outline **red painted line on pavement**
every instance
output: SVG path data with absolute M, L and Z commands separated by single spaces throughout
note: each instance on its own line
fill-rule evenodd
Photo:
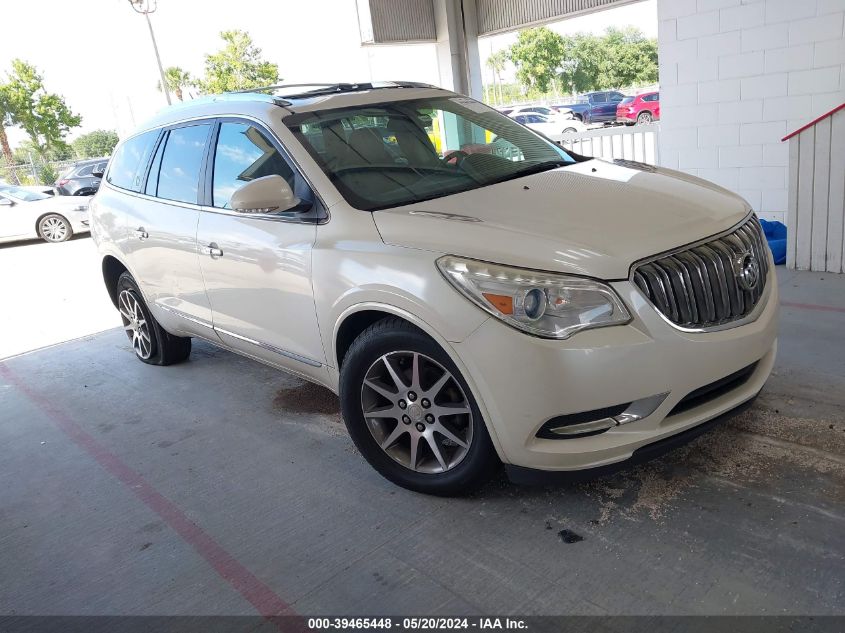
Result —
M 185 514 L 178 506 L 161 494 L 141 476 L 52 403 L 32 389 L 4 364 L 0 362 L 0 375 L 24 394 L 38 407 L 78 446 L 86 452 L 103 468 L 122 483 L 149 508 L 158 515 L 208 562 L 214 570 L 251 604 L 263 616 L 272 620 L 274 616 L 288 615 L 295 616 L 296 612 L 271 589 L 254 575 Z
M 841 307 L 827 306 L 823 305 L 792 302 L 781 302 L 781 307 L 789 307 L 808 310 L 841 313 L 845 313 L 845 308 Z

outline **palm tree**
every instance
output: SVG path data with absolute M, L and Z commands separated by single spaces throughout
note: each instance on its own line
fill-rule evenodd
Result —
M 498 90 L 498 99 L 500 105 L 503 101 L 501 74 L 505 68 L 508 60 L 507 54 L 505 50 L 499 50 L 488 57 L 486 64 L 493 72 L 494 78 L 494 84 Z
M 193 80 L 189 72 L 175 66 L 171 66 L 166 69 L 164 74 L 168 89 L 173 92 L 179 101 L 183 101 L 183 89 L 193 86 Z M 160 80 L 157 87 L 159 91 L 163 91 Z

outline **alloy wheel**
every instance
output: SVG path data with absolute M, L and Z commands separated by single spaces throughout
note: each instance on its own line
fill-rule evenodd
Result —
M 44 219 L 41 223 L 41 232 L 45 239 L 52 242 L 59 242 L 64 240 L 68 234 L 68 227 L 66 221 L 58 217 L 52 216 Z
M 395 461 L 412 471 L 431 474 L 449 471 L 464 459 L 473 441 L 473 415 L 468 398 L 453 374 L 436 361 L 421 353 L 409 351 L 396 351 L 381 356 L 369 367 L 362 385 L 361 398 L 362 412 L 370 432 L 382 450 Z
M 119 310 L 122 317 L 125 329 L 132 343 L 134 351 L 141 359 L 146 360 L 150 358 L 152 351 L 151 335 L 148 322 L 144 315 L 138 299 L 131 290 L 122 290 L 118 300 Z

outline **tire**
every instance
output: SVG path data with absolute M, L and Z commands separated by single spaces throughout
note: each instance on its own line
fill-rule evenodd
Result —
M 501 466 L 476 403 L 464 379 L 451 359 L 437 343 L 417 328 L 399 318 L 389 317 L 370 325 L 352 344 L 343 360 L 340 373 L 340 396 L 343 418 L 353 441 L 366 460 L 385 478 L 402 487 L 422 493 L 443 496 L 465 495 L 477 489 L 490 479 Z M 384 408 L 385 416 L 365 416 L 365 408 L 368 413 Z M 459 414 L 442 413 L 450 404 Z M 414 358 L 416 362 L 418 380 L 413 379 Z M 412 452 L 416 436 L 417 451 Z
M 191 338 L 174 336 L 165 331 L 155 320 L 151 314 L 135 281 L 127 271 L 120 275 L 117 285 L 118 308 L 127 334 L 137 358 L 146 364 L 165 366 L 185 361 L 191 353 Z
M 45 241 L 52 243 L 59 243 L 68 240 L 73 234 L 72 228 L 70 223 L 64 216 L 57 214 L 48 214 L 38 220 L 37 230 L 39 237 Z
M 653 118 L 650 112 L 644 111 L 638 115 L 637 120 L 637 124 L 643 125 L 653 123 Z

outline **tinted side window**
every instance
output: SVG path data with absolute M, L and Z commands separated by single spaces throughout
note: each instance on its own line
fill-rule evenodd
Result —
M 606 103 L 607 99 L 605 93 L 598 93 L 591 96 L 591 101 L 594 103 Z
M 247 123 L 223 122 L 220 127 L 214 161 L 213 178 L 213 207 L 230 208 L 230 200 L 233 193 L 245 183 L 258 178 L 270 175 L 280 175 L 287 181 L 293 191 L 296 187 L 294 171 L 272 143 L 260 129 Z
M 198 204 L 199 176 L 210 124 L 199 124 L 170 130 L 161 160 L 157 192 L 157 197 L 175 201 Z
M 109 164 L 109 169 L 105 180 L 117 187 L 137 191 L 141 190 L 144 172 L 155 142 L 159 134 L 157 129 L 132 138 L 120 145 Z
M 93 172 L 94 164 L 90 164 L 82 167 L 76 172 L 76 177 L 84 177 L 91 176 Z

